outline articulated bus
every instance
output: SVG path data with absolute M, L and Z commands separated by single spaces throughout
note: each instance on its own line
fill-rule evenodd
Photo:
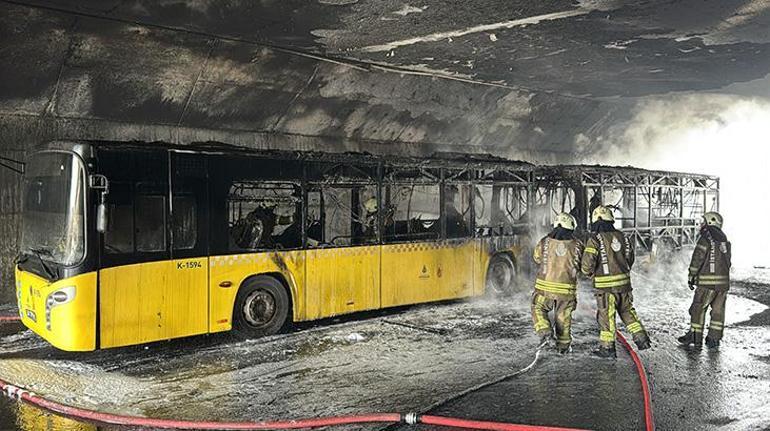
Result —
M 369 310 L 477 296 L 489 291 L 510 292 L 516 274 L 529 270 L 531 247 L 559 211 L 573 212 L 585 229 L 588 211 L 598 202 L 616 205 L 620 227 L 634 235 L 638 246 L 650 249 L 658 239 L 673 239 L 680 246 L 688 243 L 691 224 L 718 199 L 717 178 L 687 174 L 659 173 L 629 168 L 573 167 L 544 167 L 487 156 L 438 155 L 425 159 L 348 154 L 243 150 L 218 144 L 201 144 L 179 147 L 156 143 L 77 142 L 50 142 L 30 157 L 25 167 L 21 248 L 16 270 L 16 290 L 21 322 L 54 346 L 66 351 L 88 351 L 228 331 L 246 339 L 276 333 L 288 324 Z

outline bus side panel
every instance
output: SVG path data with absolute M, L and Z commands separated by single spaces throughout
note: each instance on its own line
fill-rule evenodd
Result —
M 473 294 L 474 251 L 476 247 L 473 240 L 435 243 L 413 243 L 388 245 L 382 246 L 382 306 L 386 307 L 465 297 Z
M 486 291 L 486 273 L 490 258 L 488 240 L 484 238 L 479 238 L 475 240 L 474 261 L 474 285 L 473 287 L 474 295 L 478 296 L 483 295 Z
M 96 296 L 97 278 L 96 271 L 61 280 L 51 283 L 33 274 L 21 271 L 17 269 L 16 274 L 18 303 L 23 324 L 57 348 L 66 351 L 91 351 L 95 349 L 96 313 Z M 68 302 L 50 308 L 50 316 L 46 312 L 46 300 L 50 294 L 62 289 L 75 294 Z M 47 319 L 50 319 L 50 329 L 48 329 Z
M 206 333 L 208 329 L 208 258 L 189 258 L 180 260 L 141 263 L 104 269 L 100 271 L 100 295 L 101 347 L 106 348 L 124 346 Z
M 171 261 L 161 261 L 114 267 L 100 270 L 100 293 L 101 347 L 105 348 L 131 345 L 155 341 L 167 338 L 167 331 L 165 327 L 164 303 L 171 290 Z
M 208 293 L 209 259 L 204 257 L 173 260 L 171 264 L 171 285 L 164 302 L 166 312 L 165 318 L 166 338 L 173 338 L 208 333 L 208 316 L 209 302 Z
M 475 276 L 476 267 L 475 263 L 478 249 L 477 241 L 473 239 L 465 239 L 461 240 L 452 240 L 442 243 L 442 246 L 436 250 L 439 255 L 440 269 L 437 274 L 438 289 L 440 297 L 435 299 L 450 299 L 468 297 L 474 295 Z
M 353 247 L 317 249 L 307 251 L 307 312 L 309 318 L 313 319 L 360 311 L 380 308 L 380 246 L 359 246 Z
M 288 282 L 293 306 L 293 321 L 306 320 L 305 301 L 305 251 L 301 250 L 281 252 L 267 252 L 210 257 L 210 273 L 209 294 L 210 298 L 209 313 L 209 332 L 220 332 L 232 329 L 232 318 L 235 301 L 239 288 L 246 279 L 252 276 L 262 274 L 280 274 Z

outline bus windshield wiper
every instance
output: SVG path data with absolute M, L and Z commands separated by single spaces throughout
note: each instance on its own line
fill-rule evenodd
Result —
M 41 265 L 51 280 L 56 279 L 57 278 L 54 272 L 47 265 L 41 255 L 52 256 L 51 250 L 42 247 L 40 248 L 28 248 L 38 259 Z

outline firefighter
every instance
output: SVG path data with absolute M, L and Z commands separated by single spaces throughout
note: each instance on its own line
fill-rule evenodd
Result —
M 693 344 L 696 350 L 702 348 L 705 317 L 707 309 L 711 306 L 709 329 L 706 339 L 706 346 L 712 349 L 718 348 L 723 335 L 726 298 L 730 283 L 729 274 L 731 266 L 731 245 L 722 230 L 723 218 L 718 212 L 708 212 L 702 217 L 700 235 L 689 266 L 688 283 L 690 289 L 695 290 L 692 304 L 689 310 L 691 317 L 690 330 L 683 336 L 678 338 L 679 342 L 685 345 Z
M 614 228 L 614 216 L 611 209 L 606 206 L 601 205 L 596 207 L 592 213 L 592 231 L 587 242 L 581 264 L 581 270 L 587 277 L 592 277 L 597 305 L 597 320 L 600 331 L 600 348 L 593 353 L 599 357 L 616 358 L 615 344 L 616 314 L 618 314 L 633 338 L 638 348 L 642 350 L 649 348 L 651 344 L 649 337 L 641 323 L 634 308 L 630 273 L 635 257 L 634 247 L 629 238 Z
M 554 315 L 557 351 L 562 354 L 570 351 L 572 314 L 576 307 L 576 290 L 580 261 L 583 251 L 583 243 L 573 235 L 577 223 L 574 217 L 566 213 L 561 213 L 555 218 L 552 231 L 538 242 L 534 250 L 533 257 L 538 266 L 537 276 L 531 306 L 534 328 L 541 341 L 541 346 L 549 343 L 554 337 L 554 332 L 548 313 L 553 310 Z

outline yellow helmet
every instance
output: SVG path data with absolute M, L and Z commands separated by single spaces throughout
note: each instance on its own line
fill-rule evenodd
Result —
M 707 212 L 702 215 L 703 220 L 703 224 L 710 226 L 715 226 L 721 229 L 723 225 L 723 217 L 719 213 L 715 212 Z
M 375 213 L 377 210 L 377 200 L 375 197 L 371 197 L 365 201 L 363 205 L 365 210 L 369 213 Z
M 575 230 L 577 223 L 576 219 L 572 215 L 563 212 L 557 215 L 553 222 L 553 227 L 555 228 L 560 226 L 563 228 L 570 230 Z
M 592 213 L 591 219 L 592 223 L 596 223 L 599 220 L 603 220 L 614 224 L 615 218 L 612 211 L 609 207 L 602 205 L 595 207 Z

